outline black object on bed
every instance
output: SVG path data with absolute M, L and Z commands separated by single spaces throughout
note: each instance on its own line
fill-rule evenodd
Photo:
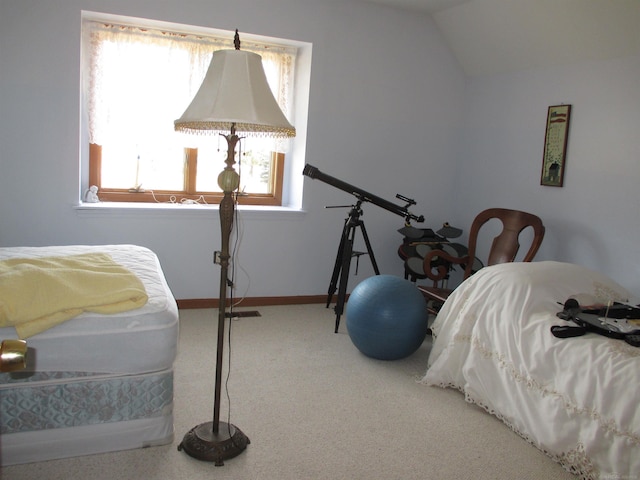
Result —
M 551 333 L 558 338 L 565 338 L 581 336 L 589 332 L 593 332 L 613 338 L 621 339 L 634 346 L 640 347 L 640 327 L 634 322 L 640 322 L 640 307 L 616 302 L 610 305 L 582 309 L 575 298 L 569 298 L 564 304 L 563 311 L 557 313 L 558 318 L 574 322 L 577 326 L 551 326 Z

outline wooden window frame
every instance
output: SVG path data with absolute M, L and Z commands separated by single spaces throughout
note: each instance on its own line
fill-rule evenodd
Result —
M 185 149 L 187 161 L 185 165 L 185 187 L 184 191 L 155 190 L 151 191 L 136 191 L 132 189 L 123 189 L 103 188 L 101 184 L 102 150 L 101 145 L 91 143 L 89 150 L 89 185 L 97 185 L 99 197 L 102 202 L 174 203 L 180 203 L 186 200 L 191 200 L 208 204 L 218 204 L 224 195 L 220 192 L 201 192 L 196 190 L 197 160 L 197 149 L 189 148 Z M 272 152 L 271 187 L 272 194 L 243 193 L 238 195 L 238 202 L 245 205 L 282 206 L 282 198 L 284 175 L 284 167 L 285 153 Z M 225 167 L 221 164 L 220 171 Z

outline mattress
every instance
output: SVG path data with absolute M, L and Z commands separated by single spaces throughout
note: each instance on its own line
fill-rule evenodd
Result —
M 148 296 L 148 303 L 142 308 L 108 316 L 92 313 L 85 313 L 43 332 L 28 338 L 27 368 L 20 372 L 0 374 L 0 466 L 165 444 L 173 441 L 173 364 L 177 351 L 179 320 L 176 302 L 166 281 L 157 256 L 148 248 L 132 245 L 109 245 L 105 246 L 64 246 L 0 248 L 0 259 L 61 256 L 95 252 L 107 253 L 118 263 L 135 273 L 144 285 Z M 17 338 L 15 329 L 0 328 L 0 339 Z
M 97 252 L 108 253 L 114 261 L 129 269 L 139 277 L 147 292 L 149 302 L 142 308 L 108 316 L 92 313 L 84 313 L 53 328 L 28 338 L 28 371 L 75 371 L 129 374 L 142 373 L 170 368 L 176 355 L 178 328 L 177 306 L 163 273 L 157 255 L 147 248 L 134 245 L 108 245 L 104 246 L 65 246 L 0 248 L 0 260 L 11 258 L 31 258 L 72 255 Z M 18 338 L 13 327 L 0 328 L 0 339 Z

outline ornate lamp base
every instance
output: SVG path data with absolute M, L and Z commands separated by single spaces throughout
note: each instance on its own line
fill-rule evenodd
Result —
M 233 425 L 225 422 L 219 422 L 219 428 L 217 433 L 213 433 L 213 422 L 209 422 L 198 425 L 185 434 L 183 440 L 178 447 L 179 452 L 183 450 L 189 455 L 199 460 L 215 462 L 215 466 L 220 466 L 224 465 L 224 460 L 235 457 L 244 451 L 250 442 L 249 438 L 241 431 Z

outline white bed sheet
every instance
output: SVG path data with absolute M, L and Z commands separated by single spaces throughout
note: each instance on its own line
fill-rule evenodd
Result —
M 11 258 L 32 258 L 102 252 L 111 255 L 114 261 L 129 269 L 140 278 L 147 292 L 148 302 L 143 308 L 108 316 L 92 313 L 85 313 L 28 339 L 28 371 L 87 372 L 133 374 L 162 370 L 171 368 L 177 352 L 179 321 L 177 305 L 165 278 L 158 257 L 150 249 L 135 245 L 103 245 L 97 246 L 78 245 L 74 246 L 24 247 L 0 248 L 0 260 Z M 0 339 L 17 338 L 14 327 L 0 328 Z
M 527 440 L 582 479 L 636 478 L 640 470 L 640 411 L 637 394 L 640 383 L 640 348 L 633 347 L 620 340 L 611 339 L 592 333 L 580 337 L 560 339 L 551 335 L 550 326 L 565 323 L 555 316 L 566 299 L 574 295 L 590 294 L 599 298 L 639 303 L 624 288 L 605 276 L 577 265 L 547 261 L 531 263 L 510 263 L 485 268 L 461 284 L 443 306 L 432 327 L 434 340 L 423 382 L 429 385 L 456 388 L 464 392 L 467 401 L 479 405 L 500 419 Z

